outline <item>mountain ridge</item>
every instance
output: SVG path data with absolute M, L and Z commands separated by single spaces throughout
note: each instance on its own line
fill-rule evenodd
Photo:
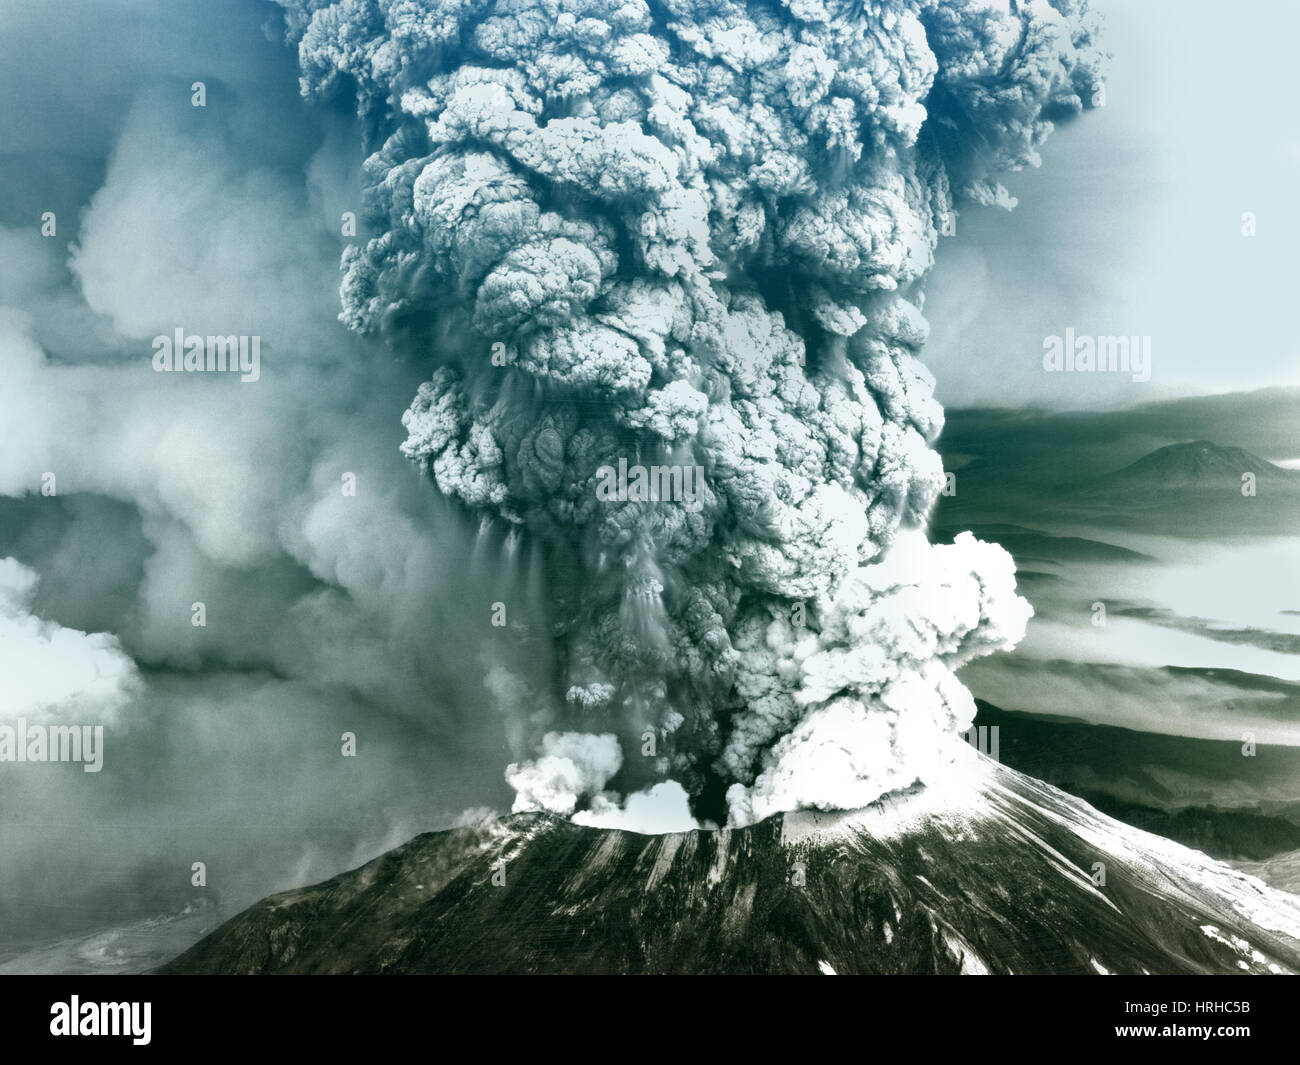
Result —
M 401 973 L 676 973 L 1293 972 L 1300 968 L 1300 901 L 1203 855 L 1105 817 L 1082 801 L 971 752 L 943 784 L 897 795 L 858 812 L 781 814 L 749 827 L 654 836 L 586 827 L 547 814 L 521 814 L 473 827 L 423 834 L 367 864 L 317 885 L 271 896 L 237 916 L 160 970 L 169 973 Z
M 1160 447 L 1126 466 L 1080 485 L 1084 490 L 1103 491 L 1109 488 L 1141 488 L 1157 491 L 1171 491 L 1220 487 L 1240 488 L 1243 474 L 1253 473 L 1257 480 L 1294 487 L 1300 485 L 1300 472 L 1278 466 L 1242 448 L 1220 445 L 1208 440 L 1196 440 Z

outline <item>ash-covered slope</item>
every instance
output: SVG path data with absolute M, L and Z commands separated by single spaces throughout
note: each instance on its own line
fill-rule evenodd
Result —
M 1292 972 L 1300 968 L 1300 901 L 1179 845 L 1115 822 L 1070 795 L 981 758 L 941 785 L 845 814 L 787 813 L 741 829 L 653 836 L 583 827 L 548 814 L 519 814 L 479 827 L 424 834 L 360 868 L 318 885 L 269 897 L 223 926 L 164 968 L 173 973 L 559 972 L 593 973 L 1059 973 Z M 1105 886 L 1093 884 L 1094 862 L 1105 863 Z M 504 860 L 505 884 L 492 883 Z

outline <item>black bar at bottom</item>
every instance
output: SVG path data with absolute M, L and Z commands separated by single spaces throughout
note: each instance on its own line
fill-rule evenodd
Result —
M 588 977 L 515 979 L 499 977 L 144 977 L 0 977 L 0 1023 L 6 1060 L 20 1061 L 14 1050 L 136 1054 L 284 1049 L 327 1052 L 333 1057 L 351 1050 L 401 1049 L 414 1043 L 452 1057 L 462 1041 L 485 1052 L 544 1053 L 544 1043 L 563 1040 L 573 1053 L 612 1046 L 595 1037 L 670 1039 L 674 1028 L 692 1046 L 712 1028 L 729 1051 L 780 1035 L 816 1054 L 832 1049 L 821 1040 L 838 1031 L 853 1049 L 870 1054 L 874 1048 L 961 1049 L 996 1046 L 999 1052 L 1058 1048 L 1076 1053 L 1131 1044 L 1136 1053 L 1186 1052 L 1195 1043 L 1212 1049 L 1263 1051 L 1295 1044 L 1295 985 L 1284 979 L 1215 977 L 865 977 L 831 980 L 784 978 L 601 979 Z

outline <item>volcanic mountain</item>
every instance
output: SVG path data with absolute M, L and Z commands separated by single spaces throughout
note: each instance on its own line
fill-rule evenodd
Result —
M 1139 490 L 1144 492 L 1226 488 L 1236 491 L 1241 487 L 1243 474 L 1252 473 L 1258 481 L 1293 489 L 1300 488 L 1300 472 L 1280 467 L 1242 448 L 1222 446 L 1203 440 L 1170 445 L 1157 449 L 1128 466 L 1088 483 L 1084 488 L 1091 491 Z
M 1285 973 L 1300 971 L 1300 900 L 1180 845 L 1119 823 L 1064 792 L 973 753 L 940 784 L 911 790 L 850 813 L 784 813 L 744 828 L 656 835 L 583 827 L 549 814 L 519 814 L 471 827 L 425 834 L 329 882 L 268 897 L 222 926 L 161 970 L 173 973 Z
M 1126 526 L 1153 533 L 1217 538 L 1226 535 L 1290 535 L 1300 514 L 1300 471 L 1280 467 L 1247 450 L 1200 440 L 1161 447 L 1123 468 L 1061 487 L 1048 504 L 1058 519 L 1107 526 Z

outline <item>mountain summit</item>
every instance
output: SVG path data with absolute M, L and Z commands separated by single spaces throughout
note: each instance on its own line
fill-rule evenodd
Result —
M 171 973 L 1174 973 L 1293 972 L 1300 968 L 1300 901 L 1194 851 L 1114 821 L 1080 800 L 974 753 L 948 780 L 847 813 L 790 812 L 742 829 L 649 835 L 579 826 L 548 814 L 519 814 L 474 827 L 424 834 L 355 870 L 321 884 L 272 896 L 232 919 L 164 968 Z
M 1150 453 L 1132 464 L 1102 478 L 1095 484 L 1155 489 L 1214 488 L 1223 487 L 1240 488 L 1243 473 L 1253 473 L 1258 480 L 1300 485 L 1300 473 L 1280 467 L 1242 448 L 1221 446 L 1204 440 L 1168 445 Z

